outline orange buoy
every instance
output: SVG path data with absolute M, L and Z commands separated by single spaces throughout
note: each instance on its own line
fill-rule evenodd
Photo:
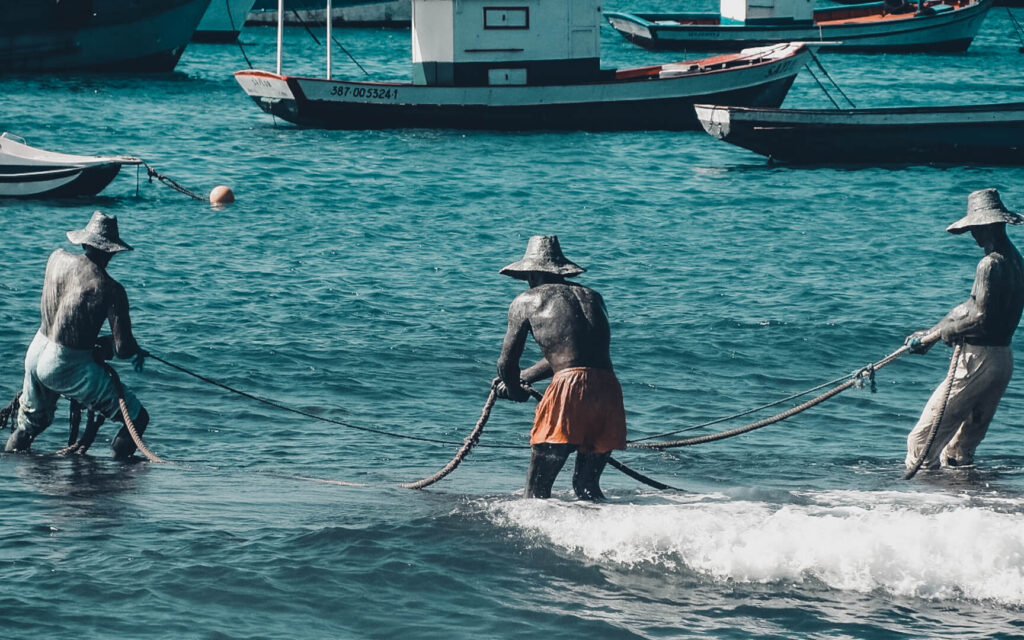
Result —
M 211 205 L 223 205 L 231 203 L 235 201 L 235 197 L 233 191 L 228 186 L 222 185 L 218 185 L 211 190 L 209 197 Z

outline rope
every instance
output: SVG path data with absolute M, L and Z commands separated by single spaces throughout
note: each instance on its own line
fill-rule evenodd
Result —
M 152 166 L 144 162 L 142 163 L 146 168 L 150 183 L 154 177 L 171 187 L 171 188 L 196 200 L 206 202 L 208 199 L 193 192 L 182 186 L 174 180 L 156 171 Z
M 363 71 L 365 75 L 369 76 L 368 72 L 336 38 L 332 34 L 332 40 L 349 58 L 359 69 Z
M 225 6 L 232 32 L 236 31 L 234 20 L 231 14 L 230 4 L 230 0 L 225 0 Z M 253 66 L 247 55 L 241 42 L 240 37 L 236 38 L 236 42 L 249 68 L 252 70 Z M 243 16 L 243 25 L 244 27 L 245 16 Z M 241 28 L 237 29 L 240 34 Z
M 175 364 L 151 353 L 147 352 L 147 356 L 174 369 L 212 385 L 241 396 L 281 410 L 316 420 L 361 431 L 402 439 L 448 445 L 461 445 L 461 442 L 456 441 L 410 435 L 392 432 L 374 428 L 361 426 L 321 416 L 305 411 L 287 406 L 275 401 L 264 398 L 232 387 Z M 492 448 L 520 449 L 522 445 L 507 445 L 493 444 L 491 445 L 480 445 Z
M 1010 19 L 1014 29 L 1014 31 L 1020 45 L 1019 52 L 1024 52 L 1024 37 L 1021 36 L 1024 34 L 1024 29 L 1008 6 L 1006 8 L 1007 15 Z
M 852 387 L 862 383 L 865 376 L 873 379 L 874 371 L 885 366 L 911 350 L 908 346 L 904 346 L 879 361 L 869 365 L 850 375 L 848 380 L 823 394 L 774 416 L 723 432 L 673 441 L 663 442 L 631 442 L 628 448 L 662 450 L 669 448 L 688 446 L 721 440 L 743 434 L 786 419 L 817 405 Z
M 937 434 L 946 409 L 951 392 L 953 379 L 958 361 L 962 350 L 962 344 L 957 343 L 952 353 L 948 372 L 944 382 L 945 386 L 945 390 L 942 403 L 930 428 L 929 436 L 925 448 L 912 467 L 908 469 L 904 476 L 904 480 L 911 480 L 916 474 L 929 454 Z
M 829 100 L 836 109 L 840 109 L 840 105 L 836 102 L 827 89 L 814 72 L 810 65 L 805 63 L 805 68 L 818 85 Z
M 162 463 L 167 462 L 151 452 L 142 440 L 130 416 L 129 411 L 124 396 L 124 388 L 117 373 L 109 364 L 104 362 L 102 366 L 111 377 L 118 394 L 118 404 L 126 427 L 133 441 L 137 447 L 151 462 Z
M 448 475 L 457 468 L 477 443 L 497 398 L 496 385 L 492 384 L 489 395 L 482 410 L 481 415 L 473 429 L 466 438 L 462 446 L 450 462 L 438 472 L 426 478 L 410 483 L 402 483 L 402 487 L 410 489 L 422 489 L 439 481 Z
M 838 84 L 831 76 L 822 64 L 812 48 L 809 47 L 808 50 L 811 57 L 826 77 L 840 94 L 854 109 L 856 106 L 853 102 L 845 93 Z
M 12 432 L 14 431 L 15 417 L 19 409 L 20 404 L 21 390 L 15 394 L 14 398 L 9 404 L 9 405 L 0 411 L 0 431 L 10 426 Z
M 624 474 L 644 484 L 660 490 L 669 490 L 682 491 L 682 490 L 660 482 L 644 475 L 630 468 L 613 458 L 609 457 L 608 464 L 609 464 Z

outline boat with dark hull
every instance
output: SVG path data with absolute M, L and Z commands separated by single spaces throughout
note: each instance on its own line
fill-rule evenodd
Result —
M 330 76 L 330 61 L 326 78 L 305 77 L 255 70 L 237 71 L 234 76 L 246 93 L 266 112 L 301 126 L 346 129 L 368 129 L 410 127 L 523 130 L 568 129 L 580 130 L 699 129 L 692 104 L 707 101 L 758 106 L 780 106 L 801 67 L 811 58 L 803 43 L 781 44 L 698 60 L 621 70 L 601 69 L 599 56 L 600 0 L 576 0 L 567 12 L 565 4 L 518 0 L 495 7 L 482 0 L 446 0 L 413 0 L 413 81 L 405 83 L 334 80 Z
M 133 72 L 163 72 L 173 70 L 211 0 L 72 0 L 52 1 L 0 0 L 0 73 L 94 71 Z
M 629 41 L 649 49 L 658 50 L 719 51 L 780 42 L 801 41 L 817 44 L 823 50 L 859 52 L 954 52 L 967 50 L 994 0 L 930 0 L 924 3 L 925 13 L 918 14 L 911 8 L 905 13 L 890 13 L 883 1 L 813 10 L 813 0 L 797 0 L 787 4 L 785 11 L 776 11 L 784 0 L 722 0 L 721 13 L 642 14 L 607 12 L 605 16 L 609 23 Z
M 979 164 L 1024 165 L 1024 102 L 978 105 L 827 110 L 823 109 L 766 109 L 708 105 L 697 105 L 695 109 L 702 126 L 710 135 L 782 163 L 834 165 L 853 164 L 884 165 L 893 164 Z
M 81 156 L 47 151 L 28 146 L 23 139 L 5 132 L 0 137 L 0 197 L 29 198 L 89 196 L 97 194 L 114 179 L 123 165 L 139 165 L 145 163 L 140 158 L 129 156 Z
M 193 42 L 214 43 L 231 43 L 236 42 L 242 29 L 246 22 L 247 16 L 254 4 L 255 0 L 211 0 L 209 5 L 191 38 Z

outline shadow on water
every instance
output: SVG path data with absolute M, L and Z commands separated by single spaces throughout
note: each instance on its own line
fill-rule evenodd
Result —
M 14 465 L 11 475 L 19 480 L 25 488 L 48 496 L 75 500 L 107 497 L 137 490 L 139 477 L 147 468 L 142 458 L 136 457 L 124 462 L 105 460 L 92 456 L 62 456 L 51 454 L 30 452 L 4 455 L 0 460 Z

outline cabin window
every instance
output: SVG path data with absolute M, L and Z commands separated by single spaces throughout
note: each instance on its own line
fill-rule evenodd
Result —
M 529 7 L 484 7 L 484 29 L 529 29 Z

